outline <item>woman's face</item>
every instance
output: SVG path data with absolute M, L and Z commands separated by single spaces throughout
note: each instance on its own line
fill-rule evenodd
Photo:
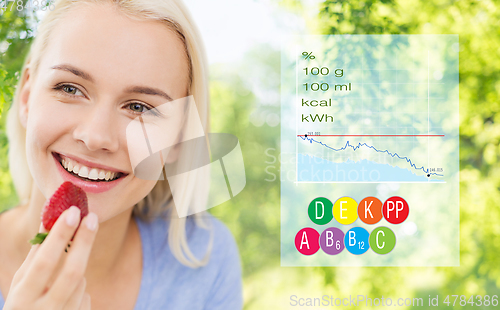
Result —
M 27 157 L 30 170 L 36 183 L 46 197 L 50 197 L 63 181 L 71 181 L 87 192 L 90 210 L 97 213 L 102 222 L 130 208 L 149 193 L 157 182 L 138 179 L 133 174 L 127 147 L 126 128 L 129 123 L 147 110 L 173 100 L 187 96 L 188 80 L 188 65 L 183 43 L 166 25 L 156 21 L 140 21 L 129 18 L 109 5 L 77 5 L 59 21 L 50 36 L 47 48 L 42 57 L 36 74 L 30 75 L 21 92 L 21 120 L 27 131 Z M 182 109 L 177 109 L 179 115 L 173 118 L 181 119 Z M 165 133 L 175 139 L 177 134 Z

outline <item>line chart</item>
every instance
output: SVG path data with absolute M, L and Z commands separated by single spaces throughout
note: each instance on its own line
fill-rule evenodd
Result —
M 296 135 L 299 137 L 308 137 L 319 136 L 328 137 L 326 136 L 333 137 L 346 137 L 344 136 L 353 137 L 363 137 L 361 136 L 370 137 L 443 137 L 446 135 L 309 135 L 305 134 L 303 135 Z
M 431 172 L 429 168 L 425 168 L 424 166 L 419 167 L 411 161 L 411 159 L 406 156 L 401 156 L 397 153 L 393 153 L 386 150 L 380 150 L 366 143 L 362 143 L 360 142 L 356 145 L 351 145 L 348 140 L 343 147 L 337 149 L 330 146 L 307 135 L 299 135 L 298 137 L 304 141 L 307 141 L 311 143 L 316 143 L 321 145 L 333 151 L 338 152 L 346 150 L 349 146 L 354 152 L 362 147 L 366 147 L 375 151 L 379 153 L 385 153 L 394 158 L 395 157 L 399 159 L 407 162 L 412 168 L 416 170 L 420 170 L 424 173 L 429 177 L 434 176 L 442 177 L 445 175 L 434 172 Z M 427 135 L 311 135 L 314 136 L 429 136 Z M 434 136 L 445 136 L 443 135 L 431 135 Z

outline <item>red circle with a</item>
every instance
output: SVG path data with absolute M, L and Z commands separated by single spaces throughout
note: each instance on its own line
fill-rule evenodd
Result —
M 315 229 L 307 227 L 302 229 L 296 234 L 295 239 L 295 247 L 301 254 L 306 255 L 311 255 L 316 253 L 320 248 L 319 239 L 320 235 Z
M 393 196 L 386 200 L 383 205 L 382 210 L 384 218 L 390 223 L 395 224 L 399 224 L 405 221 L 409 214 L 409 207 L 407 202 L 402 198 L 398 196 Z

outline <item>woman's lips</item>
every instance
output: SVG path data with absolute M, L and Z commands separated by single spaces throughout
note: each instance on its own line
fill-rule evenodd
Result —
M 91 193 L 100 193 L 105 192 L 111 189 L 117 185 L 126 175 L 122 173 L 118 173 L 118 178 L 114 180 L 110 181 L 100 181 L 86 180 L 73 174 L 69 172 L 62 166 L 61 161 L 61 155 L 53 153 L 53 156 L 58 170 L 63 179 L 63 180 L 71 182 L 77 186 L 81 188 L 86 192 Z

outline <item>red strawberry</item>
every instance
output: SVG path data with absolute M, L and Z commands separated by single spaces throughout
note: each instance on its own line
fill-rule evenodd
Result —
M 64 211 L 72 206 L 75 206 L 79 208 L 81 212 L 80 223 L 85 216 L 88 215 L 88 206 L 87 197 L 84 191 L 70 182 L 64 182 L 49 199 L 44 206 L 42 212 L 41 219 L 44 226 L 49 232 L 56 221 L 63 212 Z M 42 243 L 48 233 L 39 233 L 34 239 L 30 240 L 30 243 L 35 244 Z

